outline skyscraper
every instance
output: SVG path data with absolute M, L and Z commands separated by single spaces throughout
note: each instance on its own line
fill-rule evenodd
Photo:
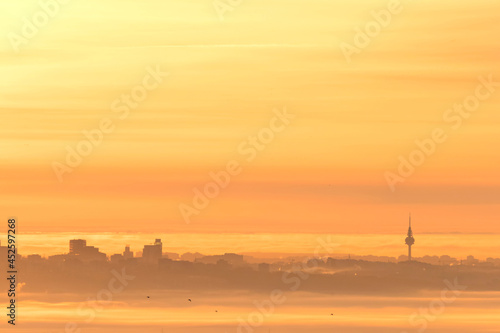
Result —
M 145 245 L 143 251 L 142 257 L 146 260 L 152 262 L 158 262 L 158 261 L 162 256 L 162 244 L 161 239 L 156 239 L 154 244 L 152 245 Z
M 414 243 L 415 241 L 413 235 L 413 233 L 411 227 L 411 214 L 410 212 L 409 221 L 409 226 L 407 236 L 405 240 L 405 242 L 408 246 L 408 260 L 410 261 L 412 260 L 411 253 L 411 247 Z
M 72 254 L 80 254 L 86 246 L 86 240 L 80 239 L 71 239 L 69 243 L 69 253 Z

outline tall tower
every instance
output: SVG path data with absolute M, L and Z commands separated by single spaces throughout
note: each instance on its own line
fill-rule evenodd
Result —
M 411 214 L 410 212 L 409 221 L 409 226 L 407 236 L 405 240 L 405 242 L 408 246 L 408 260 L 410 261 L 412 260 L 411 253 L 411 247 L 414 243 L 415 241 L 413 235 L 413 233 L 411 227 Z

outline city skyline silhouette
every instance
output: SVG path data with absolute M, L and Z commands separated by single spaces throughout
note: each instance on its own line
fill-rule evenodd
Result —
M 242 261 L 243 256 L 235 253 L 224 253 L 206 256 L 199 252 L 195 253 L 188 252 L 184 253 L 175 253 L 173 248 L 170 248 L 171 251 L 163 251 L 163 244 L 160 238 L 156 238 L 154 243 L 144 244 L 142 250 L 132 252 L 129 244 L 125 244 L 123 253 L 107 254 L 99 251 L 98 247 L 87 245 L 86 239 L 69 239 L 69 251 L 66 253 L 60 253 L 50 256 L 42 256 L 38 253 L 29 254 L 27 258 L 63 259 L 61 260 L 75 259 L 83 261 L 117 261 L 125 259 L 139 258 L 149 263 L 157 263 L 159 259 L 165 258 L 175 260 L 180 260 L 183 255 L 193 258 L 193 256 L 204 257 L 223 257 L 227 255 L 240 256 Z M 408 231 L 405 243 L 408 248 L 408 255 L 381 256 L 369 255 L 364 256 L 351 253 L 339 254 L 335 254 L 336 258 L 341 258 L 346 256 L 351 260 L 351 255 L 362 260 L 375 261 L 391 261 L 396 262 L 411 261 L 415 259 L 412 255 L 411 248 L 415 242 L 413 235 L 411 213 L 409 213 Z M 483 262 L 495 265 L 500 264 L 500 258 L 489 257 L 482 261 L 469 254 L 466 259 L 459 259 L 446 255 L 437 256 L 432 254 L 427 254 L 415 260 L 424 263 L 436 265 L 454 265 L 458 264 L 462 265 L 464 261 L 470 265 L 474 265 Z M 7 248 L 1 245 L 0 239 L 0 254 L 6 253 Z M 290 256 L 296 255 L 296 253 L 290 253 Z

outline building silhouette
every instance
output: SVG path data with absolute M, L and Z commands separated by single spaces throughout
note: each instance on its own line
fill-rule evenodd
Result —
M 133 258 L 134 254 L 134 253 L 130 251 L 130 246 L 128 245 L 126 245 L 125 250 L 123 253 L 123 258 L 125 259 L 129 259 Z
M 3 261 L 5 257 L 6 259 L 7 257 L 8 251 L 8 247 L 6 246 L 1 246 L 1 240 L 0 242 L 0 259 L 1 257 Z
M 411 215 L 410 213 L 409 220 L 409 226 L 407 236 L 405 240 L 405 242 L 408 246 L 408 261 L 411 261 L 412 259 L 411 252 L 411 248 L 415 241 L 414 239 L 412 230 L 411 225 Z
M 106 254 L 99 252 L 99 248 L 92 246 L 86 246 L 86 240 L 80 239 L 74 239 L 69 241 L 69 247 L 70 251 L 68 256 L 77 258 L 83 261 L 93 261 L 97 260 L 106 262 L 107 258 Z
M 82 252 L 86 246 L 86 240 L 80 239 L 72 239 L 74 240 L 70 240 L 69 249 L 70 250 L 69 253 L 72 254 L 78 254 Z
M 162 244 L 161 239 L 156 239 L 154 244 L 152 245 L 145 245 L 143 249 L 142 258 L 147 261 L 150 262 L 158 262 L 158 260 L 162 258 Z

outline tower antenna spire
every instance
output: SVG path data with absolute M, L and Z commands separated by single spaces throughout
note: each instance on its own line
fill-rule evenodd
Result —
M 408 249 L 408 260 L 410 261 L 412 260 L 411 251 L 411 247 L 414 243 L 415 242 L 414 240 L 413 233 L 411 227 L 411 211 L 409 214 L 409 226 L 407 236 L 405 240 L 406 245 L 407 243 Z

